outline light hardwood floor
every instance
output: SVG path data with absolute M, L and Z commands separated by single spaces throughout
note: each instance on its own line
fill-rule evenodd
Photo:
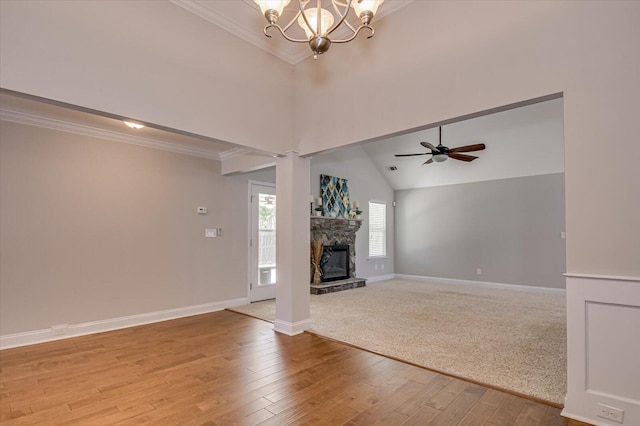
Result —
M 0 424 L 5 425 L 91 425 L 124 424 L 191 425 L 376 425 L 566 425 L 557 408 L 439 374 L 306 333 L 293 337 L 273 333 L 270 323 L 227 311 L 223 311 L 110 332 L 0 351 Z

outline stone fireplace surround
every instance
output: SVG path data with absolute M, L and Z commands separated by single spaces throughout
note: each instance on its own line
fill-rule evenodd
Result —
M 349 279 L 327 282 L 322 282 L 318 285 L 311 284 L 311 294 L 322 294 L 366 286 L 366 280 L 361 278 L 356 278 L 356 267 L 355 263 L 356 255 L 355 243 L 356 237 L 356 233 L 361 226 L 363 221 L 360 219 L 354 219 L 323 217 L 314 216 L 310 218 L 311 241 L 322 241 L 325 246 L 340 244 L 348 245 L 349 249 L 350 257 L 349 261 L 350 275 Z

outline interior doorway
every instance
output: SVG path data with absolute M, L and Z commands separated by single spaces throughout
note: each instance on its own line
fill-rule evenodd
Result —
M 272 299 L 276 298 L 276 189 L 274 184 L 266 183 L 250 182 L 250 267 L 250 302 Z

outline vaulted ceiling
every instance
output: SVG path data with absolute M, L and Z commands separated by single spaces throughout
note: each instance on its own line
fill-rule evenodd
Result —
M 469 154 L 479 157 L 469 163 L 450 159 L 442 163 L 422 164 L 432 156 L 395 157 L 395 154 L 424 153 L 428 151 L 419 144 L 423 141 L 438 145 L 438 127 L 364 144 L 363 149 L 394 190 L 425 187 L 564 172 L 563 99 L 555 99 L 442 126 L 442 144 L 450 148 L 483 142 L 487 149 Z
M 362 145 L 365 152 L 394 189 L 403 189 L 563 171 L 562 99 L 445 125 L 443 131 L 443 143 L 450 147 L 482 142 L 487 145 L 487 149 L 477 154 L 479 158 L 470 164 L 452 160 L 444 163 L 421 165 L 429 156 L 397 158 L 393 154 L 424 152 L 418 142 L 427 141 L 437 145 L 438 138 L 437 127 L 383 139 Z M 86 110 L 69 108 L 3 93 L 1 109 L 2 118 L 62 130 L 70 130 L 96 136 L 182 153 L 216 159 L 223 161 L 250 152 L 244 147 L 189 133 L 179 132 L 159 126 L 148 127 L 138 132 L 125 127 L 117 117 L 99 115 Z M 262 30 L 266 22 L 253 0 L 220 1 L 216 0 L 171 0 L 177 12 L 182 8 L 293 65 L 310 56 L 311 52 L 306 44 L 297 44 L 286 41 L 276 32 L 272 38 L 265 37 Z M 387 0 L 380 9 L 376 21 L 408 4 L 413 0 Z M 294 16 L 294 0 L 281 19 L 287 20 Z M 352 46 L 344 45 L 335 49 L 347 49 Z M 390 166 L 395 166 L 398 170 L 390 171 Z

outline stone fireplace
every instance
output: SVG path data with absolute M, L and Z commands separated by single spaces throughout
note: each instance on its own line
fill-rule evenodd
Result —
M 356 256 L 355 243 L 356 233 L 362 224 L 362 220 L 325 217 L 311 217 L 311 241 L 321 241 L 324 245 L 324 250 L 327 260 L 323 267 L 322 281 L 317 285 L 311 284 L 311 294 L 322 294 L 366 286 L 366 279 L 356 278 L 356 266 L 355 262 Z

